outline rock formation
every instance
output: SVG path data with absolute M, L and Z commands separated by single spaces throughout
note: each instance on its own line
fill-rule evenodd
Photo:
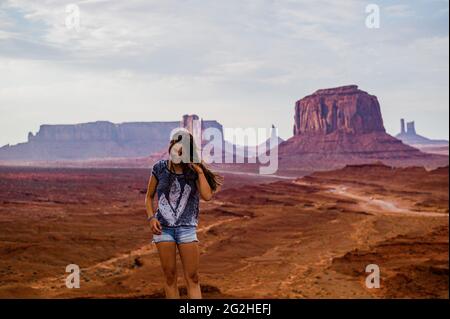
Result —
M 397 138 L 401 140 L 406 144 L 411 145 L 431 145 L 436 146 L 441 145 L 443 146 L 448 145 L 449 142 L 446 140 L 440 140 L 430 139 L 416 133 L 415 122 L 413 121 L 406 123 L 406 131 L 405 128 L 405 119 L 400 119 L 401 127 L 400 133 L 396 135 L 396 139 Z
M 279 148 L 279 164 L 281 169 L 302 169 L 307 170 L 328 169 L 341 167 L 347 164 L 363 164 L 381 161 L 388 165 L 403 166 L 413 165 L 434 167 L 448 164 L 448 157 L 441 157 L 423 153 L 417 149 L 404 144 L 399 140 L 386 133 L 377 97 L 359 89 L 355 84 L 341 87 L 320 90 L 303 98 L 295 103 L 294 130 L 294 136 L 281 144 Z
M 88 123 L 61 125 L 41 125 L 37 134 L 29 133 L 27 142 L 14 145 L 6 145 L 0 148 L 0 160 L 15 161 L 44 161 L 67 160 L 86 160 L 84 159 L 143 157 L 162 150 L 167 147 L 171 131 L 176 128 L 182 126 L 183 122 L 178 121 L 168 122 L 130 122 L 117 124 L 106 121 L 97 121 Z M 217 121 L 203 121 L 202 126 L 206 128 L 212 126 L 222 128 Z
M 317 134 L 329 134 L 338 131 L 347 133 L 362 134 L 374 132 L 385 132 L 384 128 L 379 104 L 376 97 L 358 89 L 357 85 L 351 85 L 330 89 L 322 89 L 296 102 L 295 106 L 294 127 L 294 135 L 298 135 L 310 133 Z
M 182 118 L 180 126 L 186 129 L 193 134 L 197 144 L 199 144 L 200 140 L 202 145 L 208 143 L 208 139 L 203 140 L 203 136 L 204 130 L 209 128 L 213 128 L 217 129 L 220 133 L 223 141 L 223 126 L 216 121 L 205 121 L 201 118 L 194 114 L 190 115 L 185 113 Z

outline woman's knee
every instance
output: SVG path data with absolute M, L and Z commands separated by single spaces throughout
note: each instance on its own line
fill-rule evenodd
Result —
M 176 269 L 174 268 L 165 268 L 164 271 L 166 282 L 167 285 L 171 286 L 175 284 L 176 284 L 177 278 Z
M 186 274 L 186 279 L 191 283 L 197 284 L 199 281 L 199 277 L 198 272 L 190 272 Z

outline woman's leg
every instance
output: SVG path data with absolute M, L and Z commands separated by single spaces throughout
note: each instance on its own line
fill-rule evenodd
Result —
M 184 271 L 184 276 L 187 284 L 188 298 L 193 299 L 202 299 L 201 292 L 199 281 L 198 271 L 199 263 L 199 257 L 198 242 L 193 242 L 189 243 L 182 243 L 178 244 L 178 247 Z
M 159 253 L 161 264 L 165 277 L 165 283 L 164 287 L 167 300 L 168 299 L 176 299 L 180 298 L 177 283 L 176 260 L 176 242 L 160 242 L 156 244 Z

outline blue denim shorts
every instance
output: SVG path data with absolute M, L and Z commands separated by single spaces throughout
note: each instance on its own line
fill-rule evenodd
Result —
M 152 243 L 165 242 L 174 242 L 178 244 L 183 243 L 198 242 L 197 233 L 197 226 L 169 226 L 161 225 L 162 231 L 160 235 L 154 234 L 153 235 Z

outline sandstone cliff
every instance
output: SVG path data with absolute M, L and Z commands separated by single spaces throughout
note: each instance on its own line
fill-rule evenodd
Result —
M 377 97 L 361 90 L 355 85 L 320 90 L 299 100 L 295 104 L 294 127 L 294 136 L 281 144 L 279 148 L 279 165 L 282 170 L 303 169 L 307 170 L 328 169 L 342 167 L 348 164 L 361 164 L 381 161 L 389 165 L 402 166 L 424 166 L 432 168 L 439 166 L 448 165 L 448 157 L 441 157 L 423 153 L 417 149 L 404 144 L 399 140 L 386 133 Z
M 373 132 L 385 132 L 384 128 L 379 104 L 376 96 L 370 95 L 366 92 L 358 89 L 357 85 L 350 85 L 331 89 L 322 89 L 296 102 L 295 106 L 294 127 L 294 135 L 300 135 L 305 133 L 324 134 L 329 134 L 336 131 L 339 131 L 347 133 L 362 134 Z
M 97 122 L 63 125 L 41 125 L 37 134 L 29 133 L 27 142 L 14 145 L 6 145 L 0 148 L 0 160 L 15 161 L 44 161 L 67 160 L 80 160 L 106 158 L 121 158 L 144 157 L 167 148 L 171 131 L 183 125 L 181 121 L 163 122 L 131 122 L 118 124 L 105 121 L 95 121 Z M 207 127 L 213 126 L 221 129 L 221 125 L 216 121 L 203 121 L 202 126 Z

